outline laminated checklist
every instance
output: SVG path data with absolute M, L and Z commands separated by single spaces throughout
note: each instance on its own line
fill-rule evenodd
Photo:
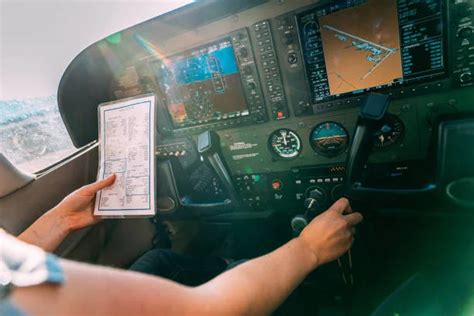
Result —
M 142 217 L 155 215 L 155 158 L 155 95 L 146 95 L 137 97 L 100 104 L 98 108 L 99 136 L 99 162 L 97 180 L 102 180 L 113 174 L 117 176 L 113 185 L 98 192 L 95 204 L 94 215 L 105 217 Z

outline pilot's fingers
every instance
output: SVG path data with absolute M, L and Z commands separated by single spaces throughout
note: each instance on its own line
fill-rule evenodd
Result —
M 345 214 L 349 214 L 354 212 L 350 204 L 350 201 L 346 208 L 344 212 L 342 213 Z
M 360 213 L 356 212 L 357 213 L 352 213 L 345 216 L 344 217 L 349 224 L 349 225 L 354 226 L 358 224 L 363 221 L 363 217 Z
M 344 214 L 346 212 L 349 207 L 350 210 L 350 207 L 349 202 L 347 198 L 341 198 L 335 202 L 330 208 L 330 210 L 336 212 L 340 214 Z
M 83 188 L 83 192 L 87 194 L 94 194 L 98 191 L 111 185 L 115 182 L 116 176 L 115 174 L 104 179 L 88 185 Z

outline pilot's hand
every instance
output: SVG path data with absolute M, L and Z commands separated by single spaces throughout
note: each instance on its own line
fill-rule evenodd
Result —
M 103 189 L 113 184 L 117 176 L 113 175 L 103 180 L 84 186 L 73 192 L 66 197 L 55 207 L 50 212 L 59 218 L 60 223 L 66 227 L 68 231 L 73 231 L 95 224 L 102 219 L 93 215 L 94 206 L 96 194 L 99 190 Z
M 361 222 L 363 218 L 361 214 L 352 212 L 349 202 L 346 198 L 342 198 L 337 201 L 327 210 L 312 220 L 301 233 L 299 237 L 310 251 L 314 254 L 317 259 L 317 266 L 334 260 L 349 250 L 354 240 L 354 236 L 355 230 L 354 226 Z

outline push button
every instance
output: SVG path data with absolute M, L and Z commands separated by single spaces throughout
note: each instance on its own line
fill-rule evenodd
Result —
M 281 190 L 282 186 L 282 182 L 279 180 L 273 180 L 272 183 L 272 189 L 275 190 Z

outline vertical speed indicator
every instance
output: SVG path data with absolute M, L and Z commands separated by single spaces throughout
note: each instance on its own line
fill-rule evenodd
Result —
M 288 129 L 283 128 L 275 131 L 271 134 L 268 141 L 269 147 L 273 154 L 280 158 L 289 159 L 297 157 L 301 153 L 302 149 L 302 144 L 300 139 L 298 135 L 294 132 Z

